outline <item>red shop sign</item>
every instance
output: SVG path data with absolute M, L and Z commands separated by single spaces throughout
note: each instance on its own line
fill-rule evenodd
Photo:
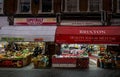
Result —
M 58 27 L 57 27 L 55 39 L 56 44 L 57 43 L 86 43 L 101 44 L 120 44 L 120 27 L 115 26 L 117 27 L 75 27 L 69 26 L 65 27 L 67 26 L 62 27 L 64 26 L 60 26 Z
M 37 25 L 35 26 L 44 25 L 56 25 L 56 18 L 52 17 L 54 18 L 50 17 L 52 18 L 14 18 L 14 25 L 18 26 L 21 25 L 19 26 L 30 25 Z

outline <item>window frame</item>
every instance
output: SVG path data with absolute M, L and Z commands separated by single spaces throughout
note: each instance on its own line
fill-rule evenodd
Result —
M 42 14 L 41 13 L 43 14 L 47 14 L 55 12 L 54 11 L 54 0 L 52 0 L 52 5 L 51 12 L 42 12 L 42 0 L 40 0 L 39 3 L 40 3 L 39 8 L 40 6 L 38 13 L 38 14 Z
M 21 11 L 20 5 L 20 1 L 22 0 L 18 0 L 17 13 L 18 14 L 31 14 L 31 1 L 33 0 L 30 0 L 30 8 L 29 12 L 21 12 L 20 9 Z
M 67 0 L 62 0 L 62 6 L 64 2 L 65 5 L 64 5 L 64 8 L 62 7 L 62 10 L 63 12 L 70 12 L 70 13 L 80 12 L 79 5 L 81 5 L 79 4 L 79 0 L 77 0 L 77 10 L 76 11 L 68 11 L 67 9 L 69 9 L 67 8 Z M 64 9 L 64 10 L 63 10 Z
M 120 3 L 120 0 L 117 0 L 117 13 L 120 13 L 120 6 L 119 8 L 120 4 L 119 1 Z
M 91 11 L 90 8 L 90 2 L 91 4 L 90 0 L 88 0 L 88 12 L 98 12 L 102 11 L 103 0 L 102 2 L 102 0 L 98 0 L 100 1 L 99 6 L 99 10 L 97 11 Z M 94 4 L 94 3 L 93 2 L 93 4 Z
M 2 0 L 1 6 L 1 10 L 0 14 L 3 14 L 4 4 L 4 0 Z

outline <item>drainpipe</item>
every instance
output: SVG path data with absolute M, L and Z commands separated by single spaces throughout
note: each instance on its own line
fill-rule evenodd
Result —
M 14 16 L 8 16 L 8 19 L 9 25 L 14 25 Z
M 104 12 L 103 16 L 104 14 L 104 25 L 107 25 L 108 22 L 107 17 L 107 12 L 106 11 L 102 11 Z
M 101 20 L 103 27 L 105 24 L 105 22 L 104 11 L 101 11 Z
M 59 26 L 61 22 L 61 13 L 57 13 L 56 15 L 57 21 L 57 26 Z

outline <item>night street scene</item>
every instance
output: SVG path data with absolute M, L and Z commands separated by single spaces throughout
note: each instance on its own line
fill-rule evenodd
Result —
M 120 0 L 0 0 L 0 77 L 120 77 Z

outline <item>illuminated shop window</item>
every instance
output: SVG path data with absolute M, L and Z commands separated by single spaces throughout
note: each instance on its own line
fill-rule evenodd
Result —
M 40 0 L 40 9 L 39 13 L 52 13 L 53 11 L 53 7 L 54 3 L 53 0 Z
M 0 14 L 3 13 L 3 0 L 0 0 Z
M 97 11 L 101 11 L 102 7 L 101 4 L 102 6 L 102 0 L 90 0 L 88 1 L 89 3 L 88 2 L 89 7 L 89 9 L 88 7 L 89 11 L 96 12 Z
M 63 0 L 63 3 L 65 3 L 63 9 L 64 12 L 79 12 L 79 0 Z
M 18 8 L 19 12 L 20 13 L 30 13 L 31 9 L 31 0 L 18 0 L 18 6 L 19 10 Z

